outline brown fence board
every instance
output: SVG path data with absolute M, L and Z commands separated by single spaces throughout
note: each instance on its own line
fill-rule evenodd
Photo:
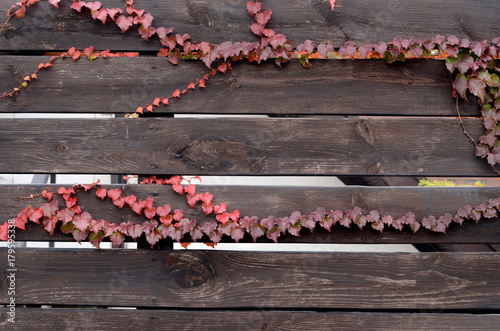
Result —
M 362 313 L 338 312 L 276 311 L 259 310 L 239 311 L 160 310 L 70 309 L 36 309 L 16 308 L 16 324 L 9 324 L 3 316 L 7 317 L 5 308 L 0 308 L 0 327 L 7 328 L 12 331 L 45 330 L 71 330 L 76 327 L 83 330 L 98 327 L 104 330 L 112 330 L 119 326 L 127 326 L 127 330 L 134 331 L 167 329 L 184 330 L 268 330 L 345 330 L 349 329 L 364 330 L 419 330 L 428 329 L 445 331 L 450 330 L 497 330 L 500 323 L 500 315 L 474 314 L 439 314 L 430 312 L 410 313 Z M 32 324 L 37 321 L 36 327 Z
M 80 250 L 17 249 L 15 253 L 16 263 L 16 304 L 40 304 L 167 307 L 174 308 L 241 308 L 254 307 L 304 309 L 326 308 L 331 309 L 420 309 L 424 310 L 481 309 L 500 309 L 500 255 L 483 253 L 416 253 L 357 254 L 353 253 L 285 253 L 169 251 L 116 250 L 112 251 Z M 2 288 L 6 288 L 7 249 L 0 249 L 0 258 Z M 7 292 L 1 292 L 0 303 L 7 303 Z
M 155 112 L 184 113 L 294 114 L 388 115 L 431 116 L 456 116 L 455 100 L 451 95 L 451 81 L 443 61 L 413 61 L 389 65 L 382 60 L 338 61 L 312 61 L 313 66 L 306 71 L 296 60 L 279 69 L 274 63 L 267 63 L 259 66 L 247 63 L 238 63 L 225 75 L 220 74 L 210 79 L 206 89 L 194 91 L 171 105 L 155 108 Z M 167 97 L 177 89 L 185 89 L 190 82 L 202 77 L 208 70 L 202 63 L 182 62 L 176 66 L 170 65 L 165 58 L 115 58 L 106 60 L 100 59 L 92 62 L 82 59 L 76 62 L 69 59 L 57 62 L 53 68 L 39 75 L 39 80 L 33 83 L 19 95 L 0 104 L 0 111 L 11 112 L 100 112 L 104 113 L 133 112 L 139 106 L 152 102 L 157 97 Z M 9 91 L 22 82 L 24 77 L 35 70 L 40 62 L 48 62 L 48 57 L 33 57 L 3 56 L 0 65 L 0 93 Z M 460 102 L 461 114 L 466 116 L 479 114 L 479 108 L 475 102 Z
M 381 41 L 391 41 L 397 35 L 407 38 L 432 38 L 437 34 L 458 36 L 481 40 L 497 37 L 497 14 L 500 10 L 500 2 L 493 0 L 462 1 L 436 0 L 424 0 L 416 2 L 409 0 L 391 1 L 337 0 L 336 10 L 332 13 L 328 1 L 291 1 L 271 0 L 263 3 L 264 8 L 273 10 L 273 14 L 268 27 L 286 35 L 295 45 L 307 39 L 311 39 L 317 42 L 329 42 L 338 47 L 348 40 L 352 40 L 359 44 L 374 43 Z M 27 16 L 22 20 L 11 20 L 0 36 L 0 50 L 67 49 L 72 46 L 85 47 L 92 45 L 104 49 L 153 50 L 159 48 L 159 42 L 144 42 L 135 30 L 121 34 L 118 28 L 109 23 L 105 27 L 99 22 L 92 20 L 88 14 L 80 14 L 69 9 L 68 1 L 61 3 L 61 9 L 53 8 L 48 2 L 42 2 L 28 9 Z M 249 27 L 254 21 L 246 9 L 247 0 L 209 2 L 179 0 L 175 1 L 141 1 L 134 5 L 138 8 L 143 8 L 154 16 L 153 26 L 175 27 L 175 33 L 189 33 L 194 41 L 207 41 L 211 43 L 220 43 L 227 40 L 236 41 L 252 41 L 257 39 L 250 31 Z M 107 7 L 123 7 L 123 2 L 117 0 L 101 2 Z M 13 1 L 1 0 L 0 9 L 7 10 Z
M 444 188 L 420 187 L 395 187 L 391 188 L 361 187 L 309 188 L 235 186 L 198 186 L 199 193 L 208 191 L 214 194 L 215 203 L 226 202 L 229 209 L 238 209 L 242 215 L 255 216 L 262 218 L 272 215 L 283 217 L 296 210 L 306 215 L 318 207 L 344 210 L 359 206 L 366 213 L 373 209 L 379 210 L 382 215 L 392 215 L 398 218 L 411 210 L 419 220 L 429 214 L 438 216 L 449 212 L 453 214 L 460 208 L 467 204 L 474 206 L 487 201 L 491 198 L 500 196 L 500 188 L 466 187 Z M 355 227 L 348 229 L 338 226 L 334 227 L 331 232 L 318 228 L 312 235 L 308 230 L 304 230 L 301 237 L 283 236 L 279 238 L 279 242 L 318 243 L 478 243 L 500 243 L 500 223 L 497 218 L 478 222 L 469 221 L 460 226 L 454 223 L 444 235 L 422 229 L 414 235 L 409 228 L 402 232 L 386 229 L 382 234 L 370 228 L 361 231 Z M 143 200 L 150 196 L 154 196 L 156 205 L 170 204 L 173 209 L 179 208 L 183 210 L 186 217 L 200 221 L 206 219 L 200 208 L 193 209 L 187 206 L 183 197 L 173 192 L 169 186 L 158 186 L 116 185 L 107 187 L 123 189 L 123 195 L 134 195 Z M 40 193 L 42 186 L 0 186 L 0 222 L 16 217 L 20 210 L 30 205 L 38 206 L 46 201 L 42 198 L 17 200 L 18 198 Z M 110 222 L 119 223 L 129 221 L 142 224 L 146 219 L 126 209 L 120 210 L 109 202 L 102 202 L 94 194 L 82 192 L 78 194 L 78 203 L 96 219 L 102 218 Z M 73 237 L 57 231 L 52 237 L 38 225 L 32 225 L 25 231 L 17 230 L 16 240 L 47 240 L 74 241 Z M 60 185 L 52 185 L 54 193 Z M 251 242 L 249 235 L 244 241 Z M 261 242 L 272 242 L 262 238 Z
M 0 172 L 7 173 L 98 173 L 139 174 L 186 174 L 245 175 L 274 174 L 349 175 L 368 174 L 372 175 L 463 176 L 496 176 L 488 164 L 474 155 L 474 147 L 463 133 L 459 121 L 455 119 L 381 119 L 151 119 L 133 120 L 127 119 L 93 120 L 3 119 L 0 124 L 0 154 L 2 158 Z M 481 119 L 469 119 L 464 122 L 471 135 L 477 139 L 484 132 Z

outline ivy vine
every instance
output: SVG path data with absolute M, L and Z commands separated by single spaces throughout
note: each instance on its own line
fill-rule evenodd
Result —
M 307 227 L 311 232 L 318 226 L 330 231 L 335 224 L 347 227 L 356 226 L 361 229 L 369 226 L 381 232 L 391 227 L 402 231 L 406 226 L 415 233 L 421 228 L 444 233 L 452 222 L 462 224 L 465 220 L 497 217 L 500 206 L 500 197 L 473 207 L 468 205 L 458 209 L 454 215 L 449 213 L 436 217 L 431 215 L 418 221 L 412 211 L 401 217 L 382 215 L 375 209 L 364 215 L 359 207 L 344 211 L 319 208 L 305 216 L 296 211 L 285 217 L 270 216 L 262 219 L 252 216 L 241 216 L 238 210 L 228 211 L 226 203 L 214 204 L 212 193 L 198 193 L 193 181 L 200 177 L 188 178 L 173 176 L 165 179 L 153 177 L 143 179 L 141 184 L 170 185 L 175 192 L 184 195 L 189 206 L 202 209 L 206 216 L 211 215 L 213 219 L 200 222 L 186 218 L 180 209 L 173 210 L 169 204 L 158 206 L 152 196 L 142 200 L 133 195 L 123 197 L 121 189 L 107 190 L 97 182 L 90 185 L 75 184 L 72 188 L 60 187 L 55 193 L 47 190 L 27 198 L 43 197 L 48 201 L 38 207 L 29 206 L 23 209 L 13 221 L 16 227 L 24 230 L 28 222 L 40 223 L 51 235 L 58 225 L 63 233 L 72 235 L 78 242 L 87 239 L 97 248 L 105 237 L 118 246 L 129 236 L 135 240 L 143 234 L 151 246 L 166 238 L 178 241 L 190 239 L 194 241 L 207 237 L 215 245 L 225 234 L 237 242 L 248 233 L 255 240 L 264 236 L 276 242 L 281 235 L 289 234 L 299 236 L 302 229 Z M 391 41 L 358 46 L 352 40 L 337 49 L 330 44 L 315 45 L 310 39 L 294 47 L 286 36 L 266 27 L 272 15 L 272 10 L 264 10 L 260 2 L 247 2 L 247 12 L 256 20 L 249 28 L 261 40 L 234 42 L 226 41 L 220 44 L 211 44 L 206 41 L 192 43 L 188 34 L 174 33 L 174 27 L 153 27 L 154 17 L 143 9 L 136 9 L 133 0 L 125 0 L 125 8 L 104 8 L 100 2 L 72 1 L 71 9 L 90 15 L 94 20 L 117 25 L 124 32 L 135 26 L 141 38 L 147 41 L 155 35 L 162 46 L 158 51 L 158 57 L 166 57 L 174 66 L 181 60 L 200 60 L 209 68 L 207 74 L 165 96 L 160 96 L 139 106 L 125 117 L 136 118 L 146 112 L 153 112 L 156 107 L 166 106 L 192 90 L 205 87 L 211 76 L 231 70 L 238 61 L 261 62 L 271 59 L 279 66 L 296 57 L 305 68 L 311 66 L 310 59 L 316 58 L 339 59 L 384 59 L 389 63 L 411 59 L 445 59 L 446 67 L 452 76 L 453 97 L 467 99 L 468 94 L 476 96 L 480 105 L 485 132 L 477 142 L 464 130 L 476 147 L 476 155 L 486 160 L 498 174 L 495 164 L 500 163 L 500 84 L 498 60 L 500 55 L 500 36 L 492 40 L 474 41 L 438 35 L 430 39 L 404 39 L 398 36 Z M 95 219 L 78 205 L 77 191 L 92 191 L 100 198 L 120 208 L 128 208 L 147 219 L 141 224 L 126 222 L 115 224 L 102 219 Z M 16 87 L 1 96 L 2 101 L 17 94 L 36 80 L 41 72 L 51 68 L 58 61 L 70 57 L 74 62 L 85 56 L 91 61 L 120 56 L 138 56 L 138 53 L 116 53 L 109 50 L 99 51 L 90 46 L 82 50 L 71 47 L 68 51 L 52 57 L 47 63 L 42 63 Z M 8 9 L 7 18 L 0 31 L 14 15 L 21 20 L 26 14 L 26 8 L 42 0 L 22 0 Z M 0 240 L 7 240 L 9 223 L 5 222 L 0 228 Z M 62 0 L 48 0 L 56 8 Z M 330 0 L 332 11 L 336 0 Z M 187 179 L 188 185 L 180 184 Z M 61 199 L 54 199 L 56 193 Z

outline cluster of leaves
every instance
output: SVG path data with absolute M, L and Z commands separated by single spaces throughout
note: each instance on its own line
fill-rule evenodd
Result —
M 41 195 L 49 201 L 39 207 L 28 206 L 21 211 L 15 221 L 18 228 L 24 229 L 27 222 L 41 223 L 48 232 L 52 234 L 61 221 L 61 231 L 72 234 L 78 242 L 87 238 L 96 247 L 107 237 L 118 247 L 128 235 L 134 239 L 144 234 L 151 247 L 160 240 L 168 238 L 178 241 L 188 237 L 192 240 L 198 240 L 206 236 L 215 244 L 225 235 L 238 242 L 248 233 L 254 240 L 264 236 L 274 241 L 283 234 L 300 235 L 301 228 L 308 228 L 311 232 L 317 225 L 330 231 L 336 223 L 347 228 L 354 224 L 361 228 L 368 226 L 382 232 L 386 226 L 401 230 L 407 225 L 414 233 L 423 227 L 432 231 L 445 232 L 452 222 L 461 224 L 464 220 L 496 217 L 499 207 L 499 199 L 492 199 L 488 202 L 474 207 L 466 206 L 458 210 L 455 215 L 446 214 L 439 217 L 429 216 L 417 222 L 413 213 L 397 218 L 388 215 L 382 216 L 375 209 L 364 215 L 359 207 L 344 211 L 319 208 L 308 215 L 296 211 L 285 217 L 270 216 L 260 220 L 255 216 L 240 217 L 238 209 L 228 213 L 225 202 L 214 206 L 212 193 L 197 193 L 195 184 L 181 185 L 182 177 L 174 176 L 165 180 L 150 178 L 143 180 L 144 184 L 171 185 L 173 190 L 186 196 L 187 203 L 193 208 L 200 204 L 206 216 L 212 216 L 211 220 L 199 222 L 185 218 L 182 209 L 173 209 L 169 205 L 157 206 L 153 197 L 141 200 L 134 196 L 122 196 L 122 191 L 118 189 L 107 190 L 96 183 L 89 185 L 76 185 L 69 189 L 62 187 L 56 191 L 61 200 L 53 199 L 53 192 L 44 191 Z M 439 35 L 431 39 L 404 39 L 398 36 L 391 42 L 365 45 L 359 47 L 350 40 L 337 50 L 330 44 L 315 45 L 310 39 L 294 48 L 286 36 L 266 27 L 272 15 L 272 10 L 264 10 L 260 2 L 247 2 L 247 11 L 255 20 L 250 29 L 261 41 L 224 42 L 220 44 L 211 44 L 205 41 L 198 43 L 191 42 L 189 34 L 174 34 L 174 27 L 153 27 L 153 16 L 142 9 L 136 9 L 132 0 L 126 0 L 126 8 L 103 8 L 99 1 L 92 2 L 76 1 L 72 3 L 71 8 L 81 13 L 87 13 L 104 24 L 112 22 L 118 26 L 122 33 L 136 26 L 141 37 L 147 41 L 154 36 L 160 42 L 159 57 L 165 57 L 173 64 L 177 64 L 179 59 L 200 60 L 212 71 L 181 90 L 177 89 L 170 96 L 155 98 L 153 102 L 137 108 L 129 117 L 137 117 L 145 111 L 152 112 L 154 108 L 169 104 L 171 99 L 177 99 L 198 86 L 204 88 L 207 80 L 218 72 L 225 73 L 236 62 L 242 60 L 260 63 L 272 58 L 279 66 L 295 57 L 306 67 L 310 66 L 310 58 L 349 59 L 385 59 L 388 63 L 414 58 L 446 58 L 446 66 L 453 75 L 454 97 L 466 98 L 467 91 L 477 96 L 481 103 L 486 132 L 477 145 L 476 153 L 493 165 L 500 162 L 500 129 L 498 109 L 500 105 L 498 67 L 495 62 L 500 54 L 500 38 L 495 38 L 491 42 L 460 40 L 454 36 L 444 37 Z M 147 219 L 141 224 L 125 222 L 118 225 L 101 219 L 96 220 L 77 204 L 76 191 L 81 190 L 94 191 L 99 198 L 110 201 L 119 208 L 129 208 Z M 54 56 L 46 63 L 41 63 L 35 72 L 25 77 L 21 85 L 9 93 L 4 93 L 3 98 L 15 95 L 30 82 L 38 78 L 37 73 L 51 67 L 58 58 L 71 57 L 74 61 L 85 55 L 91 62 L 99 57 L 124 56 L 137 56 L 136 53 L 113 53 L 109 50 L 96 52 L 92 46 L 82 50 L 72 48 L 58 56 Z M 10 8 L 7 14 L 9 20 L 13 15 L 20 19 L 24 17 L 27 7 L 41 0 L 23 0 Z M 5 239 L 7 232 L 7 222 L 0 227 L 0 239 Z M 60 0 L 48 0 L 53 5 L 58 8 Z M 335 0 L 330 0 L 330 5 L 334 10 Z
M 219 243 L 224 235 L 238 242 L 248 233 L 255 241 L 262 236 L 277 242 L 281 235 L 299 236 L 304 227 L 313 232 L 316 227 L 321 227 L 331 232 L 334 225 L 346 227 L 356 226 L 360 229 L 370 227 L 382 233 L 387 228 L 394 228 L 402 232 L 406 225 L 414 233 L 423 227 L 431 231 L 445 233 L 452 222 L 462 225 L 465 219 L 472 219 L 478 222 L 482 217 L 487 218 L 497 217 L 500 207 L 500 198 L 491 199 L 486 203 L 474 206 L 467 205 L 457 210 L 454 216 L 448 213 L 437 217 L 431 215 L 418 221 L 413 213 L 409 212 L 405 215 L 398 218 L 388 215 L 381 216 L 380 211 L 372 210 L 366 214 L 358 207 L 348 210 L 325 210 L 322 206 L 306 216 L 295 210 L 289 216 L 281 217 L 271 216 L 261 219 L 255 216 L 240 216 L 238 209 L 228 213 L 226 202 L 214 206 L 212 193 L 198 193 L 195 184 L 191 183 L 193 178 L 187 179 L 189 184 L 184 186 L 180 183 L 185 179 L 179 176 L 173 176 L 167 179 L 152 177 L 143 180 L 142 184 L 170 185 L 175 192 L 185 196 L 188 204 L 194 208 L 200 205 L 206 216 L 211 216 L 211 219 L 199 222 L 185 217 L 181 209 L 174 209 L 168 204 L 158 206 L 152 196 L 142 200 L 133 195 L 123 196 L 121 189 L 106 189 L 97 182 L 90 185 L 77 184 L 70 188 L 60 187 L 56 193 L 61 199 L 55 199 L 52 192 L 45 190 L 39 195 L 49 201 L 38 207 L 29 206 L 23 209 L 14 220 L 17 228 L 25 230 L 28 222 L 41 223 L 46 231 L 52 235 L 58 224 L 61 231 L 66 234 L 72 234 L 77 242 L 88 239 L 97 249 L 104 238 L 109 238 L 117 248 L 128 236 L 135 240 L 143 235 L 152 248 L 161 239 L 170 239 L 178 242 L 201 239 L 206 236 L 214 244 Z M 117 224 L 101 219 L 94 219 L 90 213 L 81 209 L 76 196 L 77 190 L 92 191 L 100 199 L 109 201 L 118 208 L 128 208 L 146 219 L 140 224 L 129 221 Z M 9 222 L 5 222 L 0 228 L 0 240 L 7 240 Z
M 454 182 L 456 181 L 444 179 L 445 180 L 430 180 L 426 178 L 424 178 L 419 181 L 418 186 L 442 186 L 446 187 L 465 186 L 474 186 L 478 187 L 481 186 L 485 186 L 485 185 L 482 181 L 478 180 L 472 185 L 473 184 L 458 184 Z

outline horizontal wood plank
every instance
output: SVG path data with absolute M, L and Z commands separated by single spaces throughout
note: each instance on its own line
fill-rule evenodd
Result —
M 479 40 L 497 37 L 497 14 L 500 10 L 500 2 L 492 0 L 461 1 L 437 0 L 422 0 L 417 2 L 409 0 L 367 2 L 363 0 L 337 0 L 336 9 L 332 12 L 328 1 L 292 1 L 270 0 L 263 3 L 264 10 L 271 9 L 273 14 L 267 26 L 287 36 L 295 46 L 308 39 L 318 42 L 329 42 L 338 47 L 348 40 L 361 44 L 392 41 L 398 34 L 404 38 L 431 38 L 439 34 Z M 64 50 L 74 46 L 82 48 L 93 45 L 101 49 L 154 50 L 161 47 L 157 39 L 148 43 L 140 38 L 136 29 L 131 29 L 124 34 L 120 33 L 119 28 L 108 22 L 104 27 L 101 22 L 92 20 L 89 14 L 78 13 L 70 9 L 67 1 L 61 2 L 59 10 L 44 1 L 28 9 L 26 17 L 21 20 L 12 19 L 0 35 L 0 50 Z M 172 1 L 145 1 L 135 4 L 138 9 L 143 8 L 154 16 L 153 26 L 175 27 L 175 33 L 190 33 L 192 41 L 201 42 L 220 43 L 224 41 L 252 41 L 257 40 L 248 27 L 255 22 L 246 9 L 247 0 L 210 2 L 200 1 L 176 0 Z M 123 7 L 123 2 L 116 0 L 102 0 L 104 8 Z M 2 0 L 0 6 L 1 11 L 7 10 L 12 5 L 12 1 Z
M 412 210 L 419 220 L 431 214 L 437 216 L 447 213 L 455 214 L 456 210 L 467 204 L 474 206 L 500 196 L 500 188 L 465 187 L 445 188 L 421 187 L 346 187 L 320 188 L 229 186 L 198 186 L 198 192 L 212 192 L 215 203 L 227 202 L 229 210 L 238 209 L 242 216 L 256 216 L 262 218 L 272 215 L 283 217 L 296 210 L 306 215 L 318 207 L 345 210 L 358 206 L 367 214 L 371 210 L 378 210 L 383 215 L 399 217 Z M 435 233 L 422 229 L 414 235 L 409 228 L 401 231 L 386 229 L 382 234 L 370 228 L 359 230 L 355 226 L 350 230 L 337 225 L 329 232 L 318 227 L 312 234 L 309 230 L 303 230 L 300 238 L 292 236 L 281 236 L 278 242 L 317 243 L 446 243 L 500 243 L 500 223 L 497 218 L 488 220 L 483 219 L 478 223 L 469 220 L 461 226 L 453 223 L 446 234 Z M 106 188 L 121 188 L 124 196 L 133 195 L 144 200 L 149 196 L 155 197 L 155 204 L 159 206 L 168 203 L 175 209 L 179 208 L 183 210 L 186 217 L 200 221 L 207 219 L 199 206 L 194 209 L 187 206 L 184 198 L 173 192 L 169 186 L 122 185 L 113 185 Z M 29 205 L 39 206 L 46 201 L 40 197 L 31 200 L 18 198 L 38 194 L 46 186 L 21 186 L 8 185 L 0 187 L 0 223 L 16 216 L 21 210 Z M 142 223 L 147 219 L 136 214 L 127 208 L 120 210 L 108 200 L 103 202 L 93 194 L 88 192 L 81 192 L 77 195 L 79 205 L 96 219 L 102 218 L 113 223 L 127 222 Z M 26 231 L 17 230 L 16 240 L 39 240 L 74 241 L 73 237 L 57 231 L 52 237 L 39 225 L 31 224 Z M 246 236 L 243 241 L 252 242 L 251 236 Z M 52 191 L 56 192 L 59 185 L 52 185 Z M 271 240 L 262 238 L 258 242 L 271 242 Z M 222 241 L 232 241 L 225 237 Z M 208 237 L 201 240 L 208 241 Z
M 17 249 L 15 253 L 16 304 L 38 304 L 189 308 L 234 308 L 347 309 L 394 309 L 451 310 L 458 309 L 491 310 L 500 308 L 500 254 L 474 253 L 394 253 L 374 254 L 338 253 L 277 253 L 193 251 L 83 250 Z M 7 288 L 7 249 L 0 249 L 1 288 Z M 7 303 L 9 298 L 5 290 L 0 295 L 0 303 Z
M 259 64 L 237 63 L 232 71 L 212 77 L 207 83 L 207 88 L 190 93 L 177 102 L 171 102 L 170 106 L 155 107 L 155 113 L 279 114 L 284 115 L 312 114 L 347 115 L 358 115 L 457 116 L 455 100 L 451 95 L 451 81 L 443 61 L 412 61 L 390 65 L 381 60 L 340 61 L 334 60 L 312 61 L 313 66 L 306 70 L 296 60 L 279 69 L 274 63 Z M 83 112 L 116 113 L 131 112 L 158 97 L 168 97 L 177 89 L 185 89 L 189 83 L 203 76 L 208 70 L 202 63 L 182 62 L 176 66 L 169 64 L 165 58 L 142 57 L 138 58 L 127 58 L 99 59 L 92 62 L 82 59 L 75 62 L 69 59 L 59 61 L 50 70 L 39 74 L 39 80 L 30 84 L 28 89 L 13 98 L 0 103 L 0 111 L 11 112 Z M 22 82 L 24 77 L 35 70 L 40 62 L 47 62 L 49 57 L 37 57 L 3 56 L 0 65 L 0 93 L 11 90 Z M 460 102 L 462 116 L 478 116 L 480 109 L 475 101 L 470 103 Z
M 0 124 L 0 154 L 2 158 L 0 173 L 83 173 L 233 175 L 367 175 L 464 176 L 496 176 L 487 163 L 475 156 L 474 146 L 463 133 L 460 123 L 457 119 L 412 118 L 348 119 L 227 119 L 143 119 L 139 120 L 121 119 L 98 120 L 44 119 L 3 119 Z M 470 119 L 463 122 L 475 140 L 484 133 L 481 119 Z
M 13 331 L 42 330 L 68 330 L 76 325 L 84 330 L 91 329 L 91 325 L 108 330 L 116 328 L 117 324 L 127 326 L 127 330 L 133 331 L 152 330 L 158 330 L 166 327 L 177 330 L 279 330 L 381 330 L 401 330 L 402 326 L 406 330 L 419 330 L 428 329 L 445 331 L 450 330 L 497 330 L 500 323 L 500 316 L 493 314 L 454 314 L 425 312 L 411 313 L 322 312 L 263 310 L 235 311 L 166 310 L 128 310 L 106 309 L 38 309 L 16 308 L 15 324 L 8 324 L 7 308 L 0 308 L 0 327 L 7 328 Z M 37 321 L 36 328 L 33 328 L 33 321 Z

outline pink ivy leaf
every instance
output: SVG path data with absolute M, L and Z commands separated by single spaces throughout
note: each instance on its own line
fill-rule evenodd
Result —
M 138 224 L 133 224 L 135 225 L 130 226 L 128 230 L 127 234 L 134 239 L 140 237 L 143 232 L 142 226 Z
M 215 244 L 219 243 L 222 238 L 222 234 L 219 230 L 215 230 L 208 235 L 210 240 L 211 240 L 213 244 L 214 242 Z
M 79 12 L 81 12 L 81 8 L 87 5 L 86 4 L 86 3 L 82 1 L 76 1 L 71 4 L 70 8 L 75 10 Z
M 99 20 L 104 24 L 105 24 L 108 16 L 108 10 L 104 8 L 99 9 L 99 10 L 92 13 L 92 18 L 95 19 Z
M 80 215 L 75 215 L 72 221 L 75 227 L 81 231 L 83 232 L 89 227 L 92 220 L 93 220 L 91 215 L 87 212 L 84 212 Z
M 208 235 L 217 229 L 218 225 L 216 221 L 212 220 L 208 221 L 205 221 L 201 222 L 200 227 L 206 235 Z
M 72 233 L 75 240 L 79 243 L 87 238 L 89 231 L 81 231 L 78 229 L 74 229 Z
M 87 2 L 84 6 L 90 9 L 90 11 L 92 14 L 96 11 L 97 11 L 101 8 L 102 4 L 101 2 L 97 1 L 93 2 Z
M 240 225 L 243 226 L 246 231 L 246 232 L 250 232 L 250 227 L 257 223 L 258 223 L 258 218 L 255 216 L 250 217 L 246 216 L 239 220 Z
M 42 222 L 45 230 L 51 234 L 49 235 L 53 235 L 58 220 L 57 217 L 44 217 Z
M 258 23 L 253 23 L 250 28 L 252 32 L 258 36 L 263 36 L 264 26 Z
M 480 78 L 476 77 L 471 77 L 473 78 L 469 78 L 467 82 L 467 86 L 470 92 L 475 95 L 483 102 L 485 101 L 485 92 L 486 84 L 484 80 Z
M 190 232 L 190 236 L 193 241 L 194 241 L 198 240 L 202 238 L 204 234 L 200 227 L 199 226 L 195 226 Z
M 49 0 L 49 3 L 56 7 L 57 8 L 59 8 L 59 4 L 60 0 Z
M 90 232 L 88 236 L 89 241 L 95 248 L 100 249 L 100 245 L 104 237 L 104 235 L 105 234 L 101 233 Z
M 161 235 L 160 231 L 153 231 L 145 234 L 145 236 L 147 241 L 151 246 L 151 248 L 161 239 Z
M 260 25 L 265 26 L 270 19 L 272 14 L 272 12 L 271 10 L 267 10 L 264 12 L 260 12 L 256 13 L 254 17 L 257 23 L 262 24 Z
M 59 210 L 57 213 L 57 218 L 61 220 L 63 226 L 72 221 L 75 214 L 74 212 L 67 208 L 63 209 L 65 210 Z
M 277 229 L 273 230 L 267 231 L 267 237 L 272 240 L 276 243 L 278 242 L 278 237 L 280 237 L 281 233 L 282 232 L 278 230 L 280 229 Z
M 238 243 L 244 236 L 245 233 L 244 228 L 237 226 L 232 229 L 230 234 L 232 239 L 236 242 Z
M 133 18 L 130 16 L 119 15 L 115 20 L 116 23 L 121 30 L 122 33 L 126 32 L 133 24 Z
M 40 208 L 42 209 L 44 217 L 52 217 L 59 209 L 59 204 L 57 200 L 54 200 L 49 203 L 46 203 L 40 206 Z
M 108 190 L 107 194 L 113 201 L 119 199 L 121 197 L 122 191 L 119 189 L 110 189 L 112 190 Z
M 119 247 L 124 241 L 125 239 L 125 235 L 122 233 L 118 231 L 115 232 L 109 236 L 109 237 L 111 241 L 114 245 L 115 247 Z
M 278 227 L 283 234 L 287 233 L 286 232 L 286 231 L 291 224 L 289 216 L 284 218 L 278 218 L 276 221 Z
M 247 9 L 250 15 L 254 16 L 256 14 L 262 10 L 262 6 L 260 2 L 256 1 L 255 3 L 251 1 L 250 0 L 247 4 Z
M 263 227 L 257 222 L 250 227 L 250 231 L 249 232 L 251 235 L 254 242 L 256 242 L 257 239 L 265 234 L 265 231 Z

